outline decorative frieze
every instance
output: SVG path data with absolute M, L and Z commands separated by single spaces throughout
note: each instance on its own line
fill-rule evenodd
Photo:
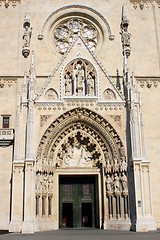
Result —
M 146 8 L 147 9 L 149 9 L 152 5 L 153 3 L 157 5 L 159 9 L 160 7 L 160 0 L 130 0 L 130 2 L 133 6 L 135 9 L 140 8 L 142 10 Z
M 9 88 L 13 86 L 13 84 L 17 83 L 17 78 L 13 78 L 3 77 L 4 78 L 0 78 L 0 88 L 9 87 Z
M 138 84 L 141 88 L 147 87 L 149 89 L 152 87 L 157 88 L 160 82 L 160 78 L 138 78 L 136 79 Z
M 15 8 L 17 3 L 21 3 L 21 0 L 0 0 L 0 7 L 1 7 L 3 3 L 5 7 L 8 8 L 10 4 L 11 5 L 12 5 L 13 8 Z

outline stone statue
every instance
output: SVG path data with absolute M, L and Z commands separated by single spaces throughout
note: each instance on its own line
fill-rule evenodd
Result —
M 48 192 L 51 193 L 53 192 L 53 176 L 51 175 L 49 175 L 48 184 Z
M 91 96 L 95 95 L 94 83 L 94 79 L 92 75 L 90 73 L 87 78 L 87 94 Z
M 41 191 L 41 175 L 39 171 L 36 175 L 36 184 L 35 189 L 36 193 L 40 193 Z
M 131 34 L 129 33 L 128 32 L 127 27 L 124 27 L 121 33 L 121 37 L 122 35 L 121 40 L 122 42 L 124 47 L 130 47 L 131 44 L 130 43 Z
M 106 191 L 108 192 L 112 192 L 112 187 L 111 184 L 112 186 L 112 181 L 110 176 L 111 175 L 107 174 L 106 183 Z
M 114 183 L 113 181 L 114 190 L 115 192 L 119 192 L 120 190 L 119 178 L 116 172 L 114 175 Z
M 128 188 L 127 177 L 123 171 L 122 174 L 121 178 L 122 186 L 122 191 L 124 192 L 128 192 Z
M 65 94 L 67 95 L 71 95 L 71 82 L 72 82 L 70 77 L 67 73 L 65 80 Z
M 83 67 L 79 62 L 76 67 L 76 92 L 79 93 L 83 93 L 84 91 L 84 72 Z
M 106 170 L 106 173 L 111 173 L 112 169 L 111 168 L 110 160 L 108 159 L 107 158 L 107 162 L 105 170 Z
M 47 173 L 45 173 L 43 174 L 42 185 L 42 193 L 46 193 L 47 191 L 47 186 L 48 178 Z
M 27 26 L 25 26 L 25 29 L 23 37 L 23 48 L 29 48 L 32 31 L 32 28 L 30 28 Z
M 127 164 L 125 160 L 125 157 L 121 157 L 120 171 L 121 172 L 127 171 Z
M 114 158 L 113 161 L 113 173 L 119 172 L 119 166 L 117 162 L 117 158 Z

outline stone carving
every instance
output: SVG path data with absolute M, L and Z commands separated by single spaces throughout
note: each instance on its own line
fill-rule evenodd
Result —
M 93 75 L 92 77 L 92 73 L 90 73 L 87 78 L 87 95 L 92 96 L 96 95 L 95 94 L 95 79 Z
M 66 73 L 65 80 L 65 95 L 72 95 L 72 81 L 69 75 L 67 74 Z
M 4 6 L 7 8 L 9 7 L 9 4 L 12 4 L 12 7 L 15 8 L 16 7 L 16 3 L 20 3 L 22 1 L 20 0 L 0 0 L 0 5 L 1 7 L 3 1 L 4 2 Z
M 125 158 L 126 157 L 122 157 L 121 159 L 120 168 L 120 172 L 126 172 L 127 170 L 127 164 Z
M 79 96 L 85 96 L 83 95 L 90 96 L 94 96 L 95 94 L 95 79 L 96 73 L 95 75 L 95 70 L 91 64 L 84 60 L 80 59 L 73 61 L 67 65 L 64 71 L 65 72 L 64 76 L 65 86 L 65 95 L 68 96 L 72 95 Z
M 116 156 L 113 160 L 113 165 L 112 170 L 113 168 L 113 173 L 119 172 L 119 163 L 118 165 L 117 160 Z
M 3 88 L 7 86 L 9 87 L 9 88 L 13 86 L 13 84 L 17 83 L 17 79 L 15 78 L 0 78 L 0 87 Z
M 123 51 L 123 55 L 126 55 L 127 59 L 130 55 L 131 51 L 130 41 L 131 35 L 128 31 L 129 22 L 127 18 L 125 10 L 125 6 L 123 4 L 122 11 L 122 17 L 121 26 L 121 30 L 120 35 L 121 33 L 121 39 Z
M 122 174 L 121 178 L 122 186 L 122 191 L 126 193 L 128 192 L 128 184 L 127 177 L 123 171 Z
M 101 160 L 101 155 L 100 151 L 96 145 L 96 142 L 93 141 L 89 136 L 89 135 L 84 132 L 78 131 L 77 131 L 73 134 L 69 135 L 66 140 L 62 142 L 61 146 L 57 155 L 57 167 L 63 166 L 68 167 L 90 167 L 94 166 L 93 161 L 94 159 L 95 164 L 97 164 L 102 161 Z
M 115 192 L 120 192 L 120 185 L 119 178 L 116 172 L 114 175 L 113 188 Z
M 40 126 L 41 128 L 44 124 L 52 115 L 40 115 Z
M 144 79 L 138 78 L 137 81 L 142 89 L 144 86 L 150 89 L 150 88 L 154 86 L 156 89 L 158 87 L 160 80 L 160 78 L 148 78 L 150 79 L 146 78 L 142 78 Z
M 77 35 L 81 35 L 83 38 L 85 42 L 91 51 L 94 51 L 96 47 L 97 43 L 97 40 L 98 32 L 94 25 L 93 25 L 87 20 L 85 20 L 79 17 L 80 18 L 71 18 L 61 22 L 55 27 L 54 36 L 54 40 L 56 47 L 57 51 L 61 54 L 65 54 L 67 51 L 69 47 L 73 42 Z
M 109 174 L 107 174 L 106 181 L 106 189 L 107 193 L 111 193 L 112 191 L 112 182 L 111 178 Z
M 45 94 L 45 99 L 48 100 L 57 100 L 58 99 L 58 95 L 56 91 L 52 88 L 51 88 L 47 90 Z
M 114 90 L 112 90 L 108 88 L 108 89 L 105 90 L 102 96 L 102 100 L 116 100 L 116 96 L 114 92 L 112 91 Z
M 50 172 L 50 173 L 46 171 L 47 172 L 42 171 L 38 169 L 36 172 L 35 190 L 36 195 L 45 194 L 52 194 L 53 192 L 53 173 Z
M 67 154 L 64 160 L 64 165 L 70 167 L 71 165 L 71 167 L 75 166 L 86 167 L 91 167 L 92 165 L 91 157 L 85 149 L 78 143 L 76 144 L 74 145 L 76 146 L 71 147 L 70 151 Z
M 32 28 L 30 26 L 30 18 L 29 5 L 29 1 L 27 1 L 27 8 L 26 12 L 23 26 L 25 30 L 24 29 L 23 39 L 22 54 L 25 58 L 27 58 L 30 52 L 29 46 L 30 48 L 30 43 L 32 32 Z
M 160 9 L 160 0 L 154 0 L 156 1 L 150 0 L 130 0 L 130 2 L 136 10 L 137 6 L 138 7 L 142 10 L 146 7 L 146 9 L 149 9 L 152 5 L 154 2 Z
M 110 116 L 116 123 L 120 128 L 122 126 L 121 119 L 121 115 L 110 115 Z

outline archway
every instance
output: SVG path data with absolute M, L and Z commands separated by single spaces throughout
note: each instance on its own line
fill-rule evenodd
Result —
M 36 201 L 36 214 L 39 220 L 43 217 L 50 217 L 59 227 L 59 209 L 63 206 L 58 204 L 61 197 L 59 189 L 59 181 L 62 176 L 81 176 L 85 175 L 86 179 L 89 176 L 96 176 L 97 180 L 96 185 L 96 192 L 97 196 L 98 210 L 93 210 L 98 212 L 96 221 L 99 222 L 98 226 L 106 228 L 107 224 L 114 219 L 116 221 L 128 219 L 128 192 L 127 165 L 123 143 L 115 130 L 104 118 L 88 109 L 76 108 L 62 115 L 57 119 L 48 127 L 41 140 L 38 149 L 36 163 L 36 185 L 35 189 Z M 86 208 L 82 200 L 82 213 Z M 53 206 L 57 208 L 53 212 Z

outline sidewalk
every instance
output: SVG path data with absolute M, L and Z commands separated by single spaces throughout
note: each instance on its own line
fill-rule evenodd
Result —
M 89 230 L 61 230 L 44 232 L 40 232 L 33 234 L 27 234 L 15 233 L 0 233 L 0 240 L 21 240 L 25 239 L 26 240 L 160 240 L 160 230 L 154 232 L 140 233 L 131 232 L 125 231 L 105 230 L 96 229 L 92 230 L 87 229 Z

